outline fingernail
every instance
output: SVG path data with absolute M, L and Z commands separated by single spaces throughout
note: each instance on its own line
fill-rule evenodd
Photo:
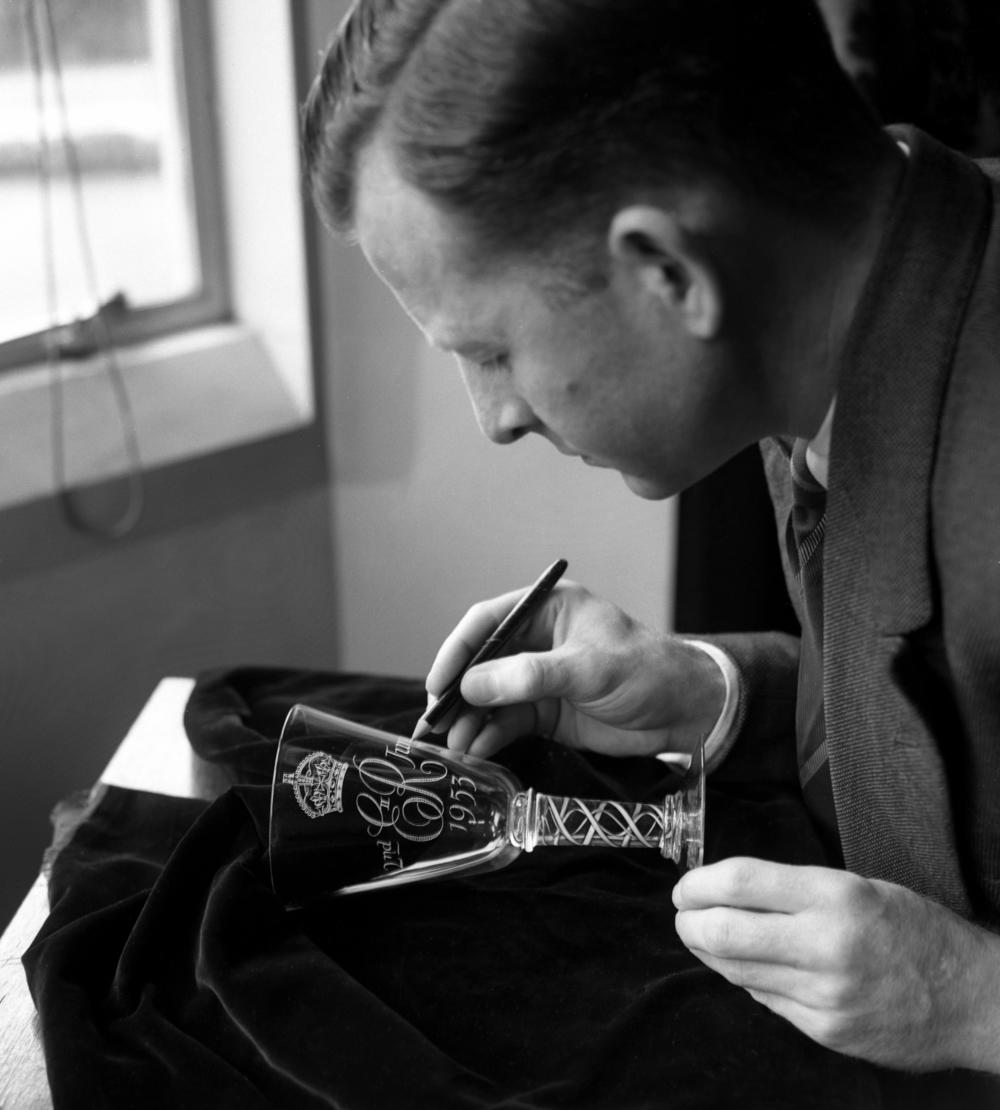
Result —
M 491 672 L 470 672 L 463 681 L 462 687 L 463 697 L 478 704 L 489 704 L 495 701 L 498 696 L 497 681 Z

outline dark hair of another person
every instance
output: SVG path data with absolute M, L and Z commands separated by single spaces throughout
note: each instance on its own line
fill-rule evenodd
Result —
M 573 231 L 602 229 L 618 201 L 636 191 L 713 178 L 824 220 L 849 217 L 881 137 L 875 118 L 835 59 L 826 27 L 811 0 L 357 0 L 338 30 L 303 110 L 303 142 L 307 173 L 322 220 L 337 233 L 352 232 L 357 154 L 377 132 L 388 142 L 402 177 L 464 221 L 486 245 L 509 250 L 543 250 Z

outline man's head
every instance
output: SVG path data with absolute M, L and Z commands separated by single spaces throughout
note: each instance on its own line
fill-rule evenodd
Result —
M 473 225 L 484 244 L 516 250 L 559 239 L 589 223 L 600 233 L 623 196 L 640 187 L 659 189 L 712 177 L 821 215 L 850 202 L 859 165 L 871 155 L 873 121 L 835 60 L 824 23 L 811 0 L 462 0 L 358 0 L 343 23 L 308 100 L 304 118 L 306 160 L 317 204 L 327 223 L 338 231 L 352 230 L 358 154 L 377 132 L 388 144 L 404 179 Z
M 501 443 L 537 431 L 564 451 L 621 471 L 636 493 L 662 497 L 694 481 L 767 430 L 759 371 L 765 326 L 746 307 L 774 277 L 746 245 L 772 236 L 773 214 L 790 212 L 807 227 L 848 226 L 863 206 L 882 135 L 835 60 L 821 19 L 807 0 L 424 0 L 360 0 L 344 22 L 306 105 L 304 133 L 307 164 L 317 204 L 329 227 L 356 237 L 369 260 L 432 342 L 456 352 L 483 431 Z

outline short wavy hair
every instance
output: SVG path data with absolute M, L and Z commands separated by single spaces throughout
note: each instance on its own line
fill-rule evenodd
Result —
M 602 220 L 628 189 L 674 185 L 708 175 L 823 217 L 857 197 L 857 181 L 882 135 L 867 104 L 836 61 L 825 24 L 812 0 L 356 0 L 334 37 L 303 109 L 303 144 L 306 172 L 320 216 L 335 233 L 352 233 L 358 154 L 376 133 L 387 141 L 402 177 L 451 212 L 460 214 L 485 241 L 509 248 L 536 247 L 588 219 Z

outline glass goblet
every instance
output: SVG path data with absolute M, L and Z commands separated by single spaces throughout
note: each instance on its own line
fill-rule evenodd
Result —
M 559 797 L 526 789 L 512 773 L 496 763 L 421 741 L 411 740 L 298 704 L 285 719 L 277 750 L 270 799 L 268 858 L 272 887 L 286 906 L 301 906 L 319 895 L 374 890 L 414 881 L 458 874 L 466 875 L 503 868 L 520 855 L 543 845 L 655 849 L 684 869 L 700 866 L 703 852 L 705 787 L 702 750 L 697 749 L 680 789 L 653 803 Z

